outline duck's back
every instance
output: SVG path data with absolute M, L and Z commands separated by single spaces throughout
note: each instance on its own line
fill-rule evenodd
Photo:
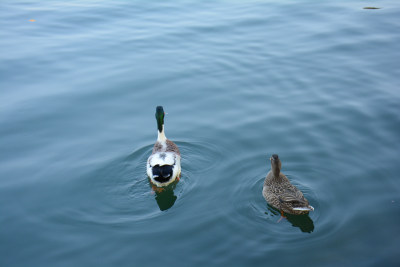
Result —
M 303 202 L 307 202 L 303 195 L 301 191 L 291 184 L 289 180 L 284 174 L 280 173 L 279 178 L 280 179 L 276 179 L 273 175 L 271 171 L 270 171 L 267 176 L 264 182 L 263 189 L 263 195 L 267 202 L 271 205 L 276 208 L 284 211 L 288 213 L 293 213 L 292 207 L 290 202 L 296 201 Z
M 158 153 L 161 152 L 171 152 L 176 154 L 180 156 L 180 152 L 179 149 L 175 143 L 167 139 L 163 146 L 163 144 L 162 143 L 158 142 L 155 143 L 153 149 L 152 154 Z
M 263 195 L 267 202 L 271 205 L 279 209 L 280 209 L 280 206 L 279 195 L 283 194 L 288 186 L 291 186 L 290 182 L 285 175 L 281 174 L 280 175 L 279 180 L 274 177 L 272 173 L 272 171 L 270 171 L 267 175 L 263 185 Z

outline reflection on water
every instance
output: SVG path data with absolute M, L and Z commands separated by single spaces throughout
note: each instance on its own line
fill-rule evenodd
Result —
M 313 220 L 309 217 L 308 213 L 307 215 L 295 215 L 285 214 L 285 215 L 287 219 L 292 225 L 294 227 L 298 227 L 303 232 L 311 233 L 314 229 L 314 225 Z
M 312 219 L 310 218 L 308 214 L 304 215 L 295 215 L 284 213 L 285 219 L 286 219 L 291 223 L 293 227 L 297 227 L 303 232 L 310 233 L 314 231 L 314 223 Z M 277 209 L 273 207 L 268 204 L 268 210 L 273 214 L 279 216 L 281 212 Z M 265 213 L 268 214 L 268 212 Z
M 174 192 L 175 186 L 176 188 L 177 181 L 176 181 L 169 185 L 161 188 L 151 184 L 150 179 L 149 182 L 152 188 L 155 193 L 155 199 L 160 210 L 162 211 L 167 210 L 173 206 L 177 199 L 177 197 Z
M 0 266 L 116 266 L 128 259 L 138 266 L 159 266 L 153 259 L 155 250 L 171 256 L 180 251 L 179 257 L 163 257 L 163 265 L 174 266 L 233 265 L 238 266 L 291 265 L 330 265 L 326 261 L 339 259 L 341 265 L 398 265 L 400 207 L 399 152 L 400 148 L 399 83 L 399 3 L 381 4 L 386 8 L 375 11 L 364 11 L 359 1 L 176 1 L 149 1 L 145 6 L 136 1 L 43 1 L 1 1 L 2 37 L 0 41 L 1 54 L 0 141 L 0 255 Z M 155 142 L 154 107 L 163 104 L 174 119 L 168 121 L 168 135 L 180 147 L 184 179 L 160 192 L 152 190 L 146 175 L 146 163 Z M 280 211 L 269 211 L 261 192 L 264 179 L 270 168 L 265 157 L 273 151 L 286 158 L 284 171 L 294 182 L 301 181 L 300 188 L 317 210 L 306 216 L 287 216 L 279 222 Z

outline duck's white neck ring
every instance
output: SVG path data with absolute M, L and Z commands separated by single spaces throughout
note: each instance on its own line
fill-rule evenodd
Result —
M 162 125 L 162 129 L 161 133 L 159 130 L 158 132 L 158 136 L 157 141 L 162 143 L 166 142 L 167 139 L 164 132 L 164 125 Z

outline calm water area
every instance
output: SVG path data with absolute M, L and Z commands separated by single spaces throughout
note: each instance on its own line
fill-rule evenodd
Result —
M 0 8 L 0 266 L 305 266 L 400 266 L 400 1 L 287 1 L 240 1 L 36 1 L 2 0 Z M 159 104 L 165 108 L 165 135 L 179 146 L 182 156 L 182 176 L 179 182 L 161 192 L 154 192 L 146 175 L 146 163 L 157 137 L 155 109 Z M 275 152 L 282 159 L 282 171 L 305 195 L 315 210 L 306 216 L 290 216 L 278 222 L 281 214 L 266 204 L 261 192 L 264 179 L 270 168 L 269 158 Z M 363 9 L 369 6 L 381 9 Z

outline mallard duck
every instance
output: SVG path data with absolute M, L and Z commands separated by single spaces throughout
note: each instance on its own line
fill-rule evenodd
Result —
M 151 180 L 152 183 L 159 187 L 163 187 L 168 185 L 178 179 L 181 173 L 180 157 L 180 153 L 179 149 L 176 144 L 166 138 L 164 131 L 164 119 L 165 113 L 162 106 L 157 106 L 155 115 L 157 122 L 158 133 L 158 137 L 151 154 L 147 161 L 147 174 Z
M 270 159 L 271 163 L 271 171 L 267 175 L 264 182 L 263 187 L 263 195 L 267 202 L 272 206 L 280 210 L 285 213 L 298 215 L 303 214 L 308 214 L 309 211 L 313 211 L 314 209 L 309 203 L 300 190 L 290 183 L 289 179 L 282 173 L 280 172 L 281 166 L 281 162 L 277 154 L 273 154 Z

